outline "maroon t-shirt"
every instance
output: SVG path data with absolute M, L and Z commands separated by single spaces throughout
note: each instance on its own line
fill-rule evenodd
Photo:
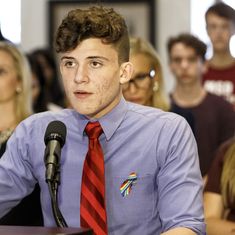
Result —
M 235 130 L 235 113 L 233 109 L 231 104 L 221 97 L 208 93 L 202 102 L 196 106 L 185 108 L 180 106 L 176 104 L 171 95 L 171 111 L 179 114 L 184 117 L 189 123 L 194 133 L 197 142 L 199 155 L 200 167 L 202 175 L 204 176 L 206 175 L 213 160 L 215 152 L 220 145 L 225 141 L 234 136 Z
M 235 109 L 235 63 L 230 66 L 226 68 L 220 69 L 213 67 L 208 66 L 207 71 L 203 76 L 203 77 L 202 81 L 206 90 L 217 95 L 222 96 L 232 103 Z
M 231 145 L 235 143 L 235 137 L 233 137 L 222 144 L 217 151 L 213 162 L 208 173 L 208 178 L 207 183 L 205 187 L 204 192 L 211 192 L 219 194 L 221 194 L 221 178 L 223 167 L 225 160 L 225 154 L 228 149 Z M 227 219 L 231 221 L 235 221 L 235 211 L 233 210 L 231 210 L 227 217 Z

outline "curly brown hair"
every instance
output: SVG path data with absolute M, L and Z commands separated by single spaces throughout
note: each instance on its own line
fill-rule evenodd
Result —
M 84 40 L 90 38 L 98 38 L 102 39 L 102 42 L 108 44 L 112 44 L 117 51 L 119 55 L 119 63 L 125 62 L 129 60 L 129 39 L 128 30 L 124 19 L 121 15 L 116 12 L 111 8 L 105 8 L 102 6 L 94 6 L 87 9 L 79 9 L 71 10 L 68 14 L 63 20 L 57 31 L 55 41 L 55 48 L 57 52 L 66 52 L 74 49 Z

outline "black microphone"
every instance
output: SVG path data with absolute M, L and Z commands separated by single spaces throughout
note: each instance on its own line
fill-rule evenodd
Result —
M 66 137 L 66 127 L 64 123 L 60 121 L 56 120 L 51 122 L 50 122 L 47 127 L 44 138 L 44 140 L 46 147 L 44 157 L 44 161 L 46 168 L 46 174 L 45 176 L 46 182 L 50 181 L 50 182 L 55 180 L 59 181 L 60 180 L 55 178 L 60 176 L 56 175 L 58 174 L 59 166 L 60 162 L 61 150 L 64 145 Z

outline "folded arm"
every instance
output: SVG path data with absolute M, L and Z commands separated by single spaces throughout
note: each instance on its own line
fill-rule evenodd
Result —
M 207 231 L 208 235 L 219 235 L 223 234 L 230 235 L 235 235 L 235 223 L 224 219 L 222 218 L 224 210 L 223 204 L 222 197 L 220 194 L 209 192 L 205 192 L 204 195 L 204 199 L 205 217 L 207 225 Z

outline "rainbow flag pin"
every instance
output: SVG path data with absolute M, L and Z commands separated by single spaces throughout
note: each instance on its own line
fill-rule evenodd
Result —
M 124 198 L 125 197 L 130 194 L 132 187 L 132 186 L 136 184 L 137 180 L 137 174 L 134 172 L 132 172 L 125 181 L 121 184 L 120 188 L 121 194 Z

